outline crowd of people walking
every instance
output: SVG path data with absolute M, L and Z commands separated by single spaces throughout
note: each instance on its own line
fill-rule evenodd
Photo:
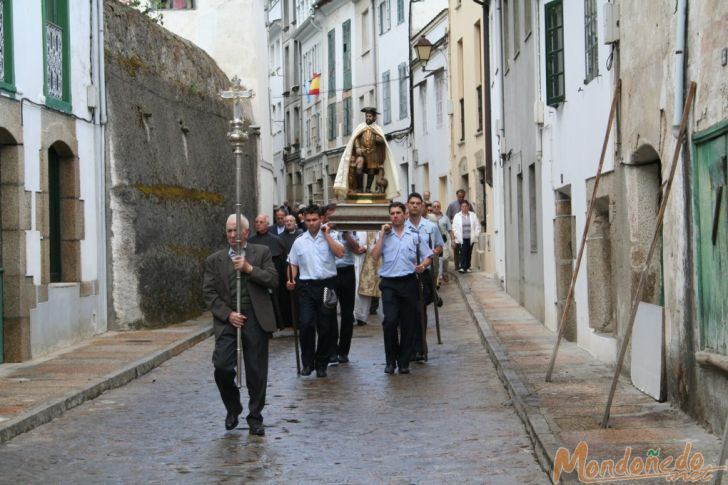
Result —
M 268 340 L 275 330 L 292 327 L 297 330 L 300 355 L 299 374 L 325 378 L 330 364 L 348 364 L 354 327 L 366 324 L 371 314 L 382 314 L 386 374 L 410 374 L 410 362 L 428 361 L 427 334 L 428 306 L 434 306 L 440 339 L 438 309 L 443 303 L 436 290 L 449 281 L 448 266 L 451 260 L 458 272 L 470 272 L 472 247 L 480 232 L 480 224 L 462 189 L 444 214 L 440 201 L 431 202 L 429 192 L 408 194 L 407 203 L 393 202 L 388 205 L 389 222 L 376 231 L 338 231 L 330 220 L 336 213 L 336 204 L 290 207 L 286 201 L 275 209 L 273 224 L 265 213 L 255 217 L 252 235 L 247 218 L 231 215 L 226 222 L 227 248 L 213 254 L 206 260 L 203 290 L 204 300 L 213 313 L 216 340 L 213 361 L 216 382 L 227 411 L 225 429 L 234 429 L 243 410 L 236 384 L 235 334 L 241 331 L 245 378 L 249 396 L 249 412 L 247 420 L 251 434 L 264 435 L 262 413 L 267 382 Z

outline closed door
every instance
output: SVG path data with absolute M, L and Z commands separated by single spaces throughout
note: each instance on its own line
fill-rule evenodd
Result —
M 728 149 L 728 123 L 723 123 L 722 129 L 710 130 L 694 137 L 696 145 L 694 191 L 697 223 L 696 250 L 698 265 L 699 298 L 698 303 L 701 337 L 701 348 L 724 355 L 728 355 L 728 276 L 728 197 L 728 168 L 726 160 Z

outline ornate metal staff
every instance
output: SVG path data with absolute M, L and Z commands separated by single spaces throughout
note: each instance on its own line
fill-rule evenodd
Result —
M 229 122 L 230 128 L 227 138 L 232 147 L 235 158 L 236 171 L 235 175 L 236 189 L 236 254 L 242 257 L 241 236 L 241 181 L 243 148 L 248 139 L 248 131 L 243 122 L 243 113 L 242 100 L 251 98 L 255 95 L 253 90 L 244 90 L 241 85 L 241 81 L 236 75 L 232 80 L 231 90 L 221 92 L 220 96 L 225 99 L 233 99 L 233 119 Z M 237 357 L 236 384 L 238 388 L 242 388 L 242 343 L 241 330 L 239 326 L 236 333 Z M 241 314 L 241 271 L 236 271 L 236 312 Z

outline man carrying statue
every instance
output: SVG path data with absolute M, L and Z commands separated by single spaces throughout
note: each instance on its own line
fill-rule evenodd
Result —
M 383 198 L 390 199 L 396 198 L 399 194 L 399 184 L 393 156 L 387 144 L 384 133 L 380 126 L 376 124 L 376 117 L 379 113 L 372 107 L 366 107 L 361 110 L 365 115 L 365 122 L 356 127 L 342 155 L 333 188 L 338 196 L 344 198 L 357 194 L 364 193 L 368 194 L 375 193 L 383 194 Z

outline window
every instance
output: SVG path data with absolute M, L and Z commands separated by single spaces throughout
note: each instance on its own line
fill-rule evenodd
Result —
M 13 42 L 12 19 L 12 0 L 0 0 L 0 90 L 11 92 L 15 92 L 14 81 Z
M 476 88 L 477 110 L 478 119 L 477 122 L 477 127 L 478 125 L 477 132 L 479 133 L 483 131 L 483 103 L 482 88 L 482 84 Z
M 391 26 L 390 0 L 383 0 L 379 5 L 379 34 L 381 35 L 389 31 Z
M 545 5 L 545 25 L 546 45 L 545 49 L 546 61 L 546 74 L 547 104 L 550 106 L 556 106 L 565 99 L 563 27 L 563 9 L 562 0 L 555 0 Z
M 391 122 L 391 94 L 390 77 L 390 73 L 391 72 L 387 71 L 382 74 L 383 103 L 383 121 L 385 125 Z
M 369 11 L 365 10 L 362 14 L 361 21 L 361 44 L 362 54 L 367 52 L 370 48 L 369 43 Z
M 352 97 L 348 97 L 343 99 L 343 134 L 348 135 L 352 133 Z
M 436 122 L 438 127 L 442 126 L 443 120 L 443 104 L 444 94 L 446 90 L 445 83 L 445 78 L 443 72 L 437 72 L 435 75 L 436 106 Z
M 351 64 L 351 21 L 347 20 L 342 25 L 342 38 L 343 36 L 342 44 L 343 66 L 343 89 L 346 90 L 351 89 L 352 85 Z
M 328 105 L 327 108 L 328 112 L 327 113 L 328 125 L 327 133 L 329 141 L 335 140 L 336 136 L 336 104 L 335 102 Z
M 460 140 L 461 142 L 465 140 L 465 115 L 464 102 L 464 98 L 460 98 L 459 102 L 460 110 Z
M 407 118 L 408 114 L 408 98 L 407 79 L 408 81 L 406 63 L 402 63 L 398 66 L 399 84 L 399 119 Z
M 194 0 L 159 0 L 159 8 L 162 9 L 182 10 L 189 9 L 195 9 L 195 4 Z
M 598 75 L 598 46 L 597 23 L 596 0 L 584 0 L 585 41 L 585 84 L 589 82 Z
M 528 39 L 532 31 L 532 9 L 531 0 L 524 0 L 524 41 Z
M 400 24 L 404 22 L 405 18 L 405 13 L 404 0 L 397 0 L 397 23 Z
M 418 116 L 420 116 L 422 121 L 422 134 L 428 134 L 427 115 L 427 82 L 420 83 L 419 95 L 420 107 L 420 112 Z
M 45 0 L 43 12 L 44 16 L 44 26 L 43 39 L 45 56 L 44 57 L 44 93 L 46 97 L 46 104 L 50 107 L 67 112 L 71 111 L 70 97 L 69 36 L 68 4 L 67 0 Z
M 329 97 L 335 96 L 336 92 L 336 70 L 335 47 L 335 30 L 333 29 L 328 32 L 328 93 Z

